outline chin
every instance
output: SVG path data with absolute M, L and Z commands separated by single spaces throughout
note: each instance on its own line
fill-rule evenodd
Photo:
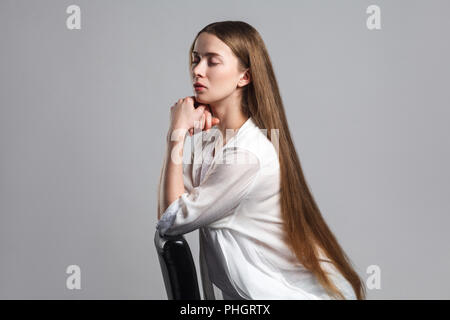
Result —
M 200 103 L 205 104 L 209 104 L 209 99 L 206 99 L 202 97 L 202 94 L 195 93 L 195 100 Z

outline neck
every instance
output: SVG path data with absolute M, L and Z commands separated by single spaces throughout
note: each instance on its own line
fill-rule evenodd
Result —
M 236 134 L 239 129 L 248 119 L 248 118 L 242 111 L 240 100 L 240 97 L 229 96 L 224 99 L 210 104 L 211 109 L 213 116 L 217 117 L 221 121 L 216 125 L 221 132 L 223 139 L 223 144 L 226 144 L 226 141 Z M 229 130 L 228 137 L 227 134 L 227 130 Z

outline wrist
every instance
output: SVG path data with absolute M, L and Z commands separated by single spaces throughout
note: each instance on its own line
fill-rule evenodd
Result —
M 188 129 L 187 129 L 183 127 L 173 127 L 171 126 L 168 131 L 166 138 L 167 142 L 169 143 L 184 142 L 184 139 L 187 133 L 188 133 Z
M 182 122 L 178 122 L 174 123 L 171 123 L 170 128 L 170 130 L 174 131 L 175 130 L 182 130 L 182 129 L 186 130 L 186 131 L 190 129 L 190 127 L 184 123 Z
M 184 143 L 187 130 L 182 128 L 177 128 L 179 129 L 169 130 L 167 138 L 167 154 L 172 164 L 177 165 L 181 164 L 183 160 L 183 155 Z

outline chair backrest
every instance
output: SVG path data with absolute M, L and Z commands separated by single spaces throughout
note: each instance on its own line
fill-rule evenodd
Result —
M 201 299 L 196 270 L 189 245 L 183 235 L 173 236 L 166 235 L 161 237 L 158 230 L 156 230 L 154 240 L 160 264 L 167 295 L 169 300 L 201 300 Z

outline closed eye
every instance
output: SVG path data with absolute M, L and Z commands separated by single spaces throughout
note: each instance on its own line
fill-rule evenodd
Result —
M 220 63 L 216 63 L 209 61 L 208 63 L 209 65 L 213 65 L 214 66 L 219 64 Z M 197 60 L 193 60 L 193 62 L 191 63 L 196 64 L 200 62 Z

